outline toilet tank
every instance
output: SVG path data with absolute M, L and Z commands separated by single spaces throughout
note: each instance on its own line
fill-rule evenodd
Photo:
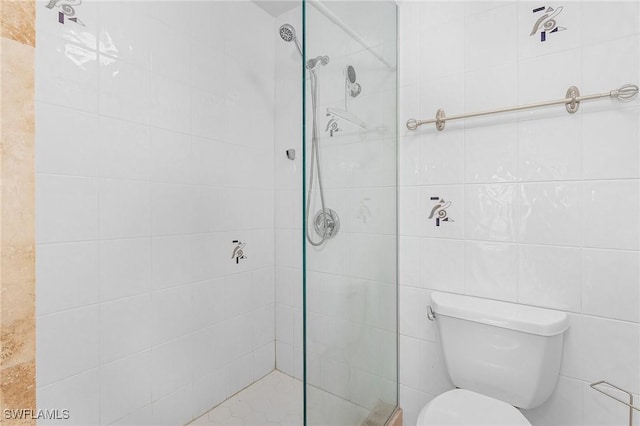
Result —
M 530 409 L 541 405 L 553 392 L 558 378 L 562 354 L 563 334 L 568 328 L 568 317 L 564 312 L 462 295 L 434 292 L 432 296 L 432 307 L 435 313 L 445 362 L 452 382 L 457 387 L 473 391 L 501 400 L 519 408 Z

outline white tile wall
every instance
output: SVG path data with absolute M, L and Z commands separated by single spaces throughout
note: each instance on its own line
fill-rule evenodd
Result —
M 100 238 L 105 239 L 110 239 L 143 237 L 151 235 L 151 224 L 149 220 L 151 213 L 150 187 L 149 182 L 102 179 L 99 190 L 100 196 L 99 202 L 100 208 Z
M 464 267 L 460 269 L 465 273 L 464 279 L 465 293 L 474 296 L 511 301 L 516 301 L 518 288 L 513 284 L 517 282 L 518 274 L 517 262 L 518 254 L 517 246 L 513 244 L 478 241 L 465 241 Z M 448 290 L 446 287 L 442 289 Z
M 38 177 L 36 191 L 37 204 L 36 227 L 37 243 L 90 241 L 97 240 L 99 235 L 99 183 L 97 179 L 91 178 L 70 176 L 48 175 L 43 174 Z
M 69 415 L 73 414 L 74 421 L 78 424 L 94 425 L 99 424 L 100 394 L 99 389 L 100 383 L 98 367 L 56 382 L 47 386 L 40 387 L 38 391 L 38 403 L 40 407 L 64 407 L 69 410 Z M 44 425 L 59 424 L 59 421 L 49 419 L 39 420 L 39 423 Z
M 519 179 L 523 181 L 544 181 L 575 180 L 580 179 L 582 166 L 581 161 L 581 138 L 583 121 L 581 116 L 561 116 L 537 120 L 532 120 L 518 126 L 519 134 L 510 140 L 510 145 L 515 145 L 518 151 L 518 163 Z M 518 143 L 513 143 L 515 139 Z
M 578 182 L 555 182 L 553 183 L 539 183 L 523 184 L 519 186 L 520 194 L 519 200 L 513 200 L 512 204 L 519 202 L 519 241 L 527 243 L 535 243 L 571 246 L 580 246 L 582 242 L 581 215 L 581 194 L 582 184 Z
M 150 133 L 151 129 L 147 126 L 128 121 L 114 119 L 104 116 L 99 116 L 99 176 L 105 178 L 114 178 L 138 180 L 150 180 L 151 172 Z
M 125 298 L 101 304 L 100 309 L 100 334 L 101 362 L 106 363 L 141 351 L 151 346 L 152 314 L 152 304 L 151 295 L 146 294 L 138 296 Z
M 39 118 L 36 124 L 36 133 L 41 134 L 47 134 L 50 138 L 39 145 L 39 155 L 35 158 L 38 162 L 36 168 L 44 173 L 63 175 L 84 176 L 98 176 L 98 142 L 94 136 L 98 133 L 98 119 L 96 115 L 45 103 L 39 102 L 36 105 L 36 113 Z M 59 123 L 73 123 L 75 131 L 71 132 Z
M 466 129 L 461 138 L 463 141 L 465 181 L 482 183 L 515 181 L 518 164 L 518 144 L 514 143 L 518 136 L 518 129 L 516 124 L 507 124 L 491 126 L 479 126 Z
M 86 2 L 77 10 L 86 26 L 60 25 L 44 4 L 38 4 L 37 99 L 38 400 L 45 405 L 71 407 L 78 423 L 129 424 L 187 421 L 268 372 L 275 365 L 284 372 L 301 377 L 301 221 L 301 129 L 291 117 L 299 113 L 299 57 L 273 35 L 283 21 L 301 28 L 297 10 L 275 21 L 249 2 L 138 3 Z M 426 402 L 449 387 L 434 327 L 423 318 L 431 290 L 450 291 L 571 311 L 561 379 L 549 402 L 526 414 L 534 424 L 616 424 L 625 418 L 618 406 L 610 406 L 586 386 L 590 380 L 607 379 L 640 392 L 631 378 L 639 375 L 638 336 L 640 158 L 638 154 L 639 104 L 585 103 L 574 117 L 548 110 L 449 124 L 442 134 L 427 128 L 411 133 L 402 126 L 407 117 L 430 117 L 442 106 L 447 114 L 560 97 L 568 85 L 577 84 L 583 93 L 609 90 L 640 78 L 638 2 L 571 2 L 559 17 L 568 30 L 549 36 L 544 44 L 530 36 L 531 2 L 401 2 L 399 122 L 401 402 L 409 425 Z M 377 304 L 341 307 L 332 296 L 355 294 L 368 285 L 371 271 L 350 267 L 348 254 L 355 246 L 337 238 L 329 258 L 315 257 L 314 269 L 360 277 L 354 280 L 336 275 L 309 276 L 328 284 L 315 309 L 327 309 L 318 343 L 336 349 L 326 360 L 310 356 L 311 377 L 341 377 L 344 324 L 352 324 L 347 339 L 370 344 L 379 341 L 353 322 L 374 320 Z M 326 148 L 332 161 L 325 176 L 336 205 L 345 200 L 345 231 L 366 232 L 358 199 L 386 197 L 391 139 Z M 335 393 L 369 404 L 365 389 L 378 383 L 363 367 L 348 381 L 328 381 Z M 449 221 L 436 228 L 428 218 L 434 195 L 452 202 Z M 248 259 L 239 265 L 229 263 L 231 239 L 246 239 Z M 355 186 L 377 186 L 364 192 L 339 192 L 342 181 Z M 291 163 L 283 154 L 287 148 L 298 148 L 298 158 Z M 368 224 L 378 233 L 388 233 L 383 220 Z M 355 48 L 346 39 L 341 55 Z M 368 238 L 357 243 L 379 250 Z M 257 125 L 245 126 L 249 114 Z M 373 147 L 376 157 L 363 157 Z
M 274 144 L 275 37 L 273 18 L 251 2 L 84 2 L 75 9 L 84 26 L 68 21 L 59 25 L 57 12 L 37 3 L 36 97 L 37 101 L 37 312 L 38 402 L 43 408 L 63 407 L 71 409 L 71 424 L 184 424 L 269 372 L 275 367 Z M 246 259 L 237 264 L 231 258 L 235 238 L 246 242 Z
M 583 275 L 582 286 L 582 306 L 583 312 L 593 315 L 635 322 L 640 322 L 640 288 L 635 281 L 640 265 L 640 254 L 632 251 L 584 249 L 582 256 Z
M 152 380 L 152 354 L 150 349 L 131 356 L 101 366 L 100 386 L 100 424 L 110 424 L 122 417 L 143 408 L 152 402 L 151 386 Z
M 98 83 L 99 89 L 99 111 L 101 115 L 127 120 L 142 124 L 149 124 L 149 101 L 151 73 L 145 69 L 137 67 L 120 59 L 100 54 Z
M 100 242 L 100 266 L 95 272 L 99 271 L 100 299 L 103 302 L 120 298 L 145 294 L 150 292 L 152 287 L 151 272 L 151 261 L 152 241 L 148 238 L 139 238 L 135 239 L 127 239 L 105 240 Z
M 276 194 L 275 199 L 275 303 L 275 353 L 276 369 L 302 380 L 302 370 L 296 367 L 302 360 L 302 340 L 294 340 L 294 336 L 302 336 L 302 324 L 294 321 L 296 317 L 301 318 L 302 308 L 302 289 L 303 271 L 301 246 L 303 241 L 302 230 L 302 171 L 303 163 L 301 139 L 302 131 L 302 118 L 300 110 L 302 95 L 300 84 L 300 57 L 291 44 L 282 42 L 278 38 L 275 48 L 276 61 L 275 66 L 275 142 L 274 157 Z M 277 34 L 278 27 L 286 22 L 302 33 L 301 10 L 297 8 L 277 18 L 272 33 Z M 296 159 L 292 161 L 287 159 L 285 151 L 291 148 L 296 149 Z M 298 120 L 291 118 L 298 115 Z
M 93 47 L 88 43 L 89 47 L 77 42 L 76 37 L 62 38 L 58 35 L 47 34 L 45 30 L 40 30 L 40 23 L 36 31 L 43 36 L 38 38 L 39 45 L 36 61 L 36 67 L 45 67 L 49 64 L 57 63 L 57 67 L 48 67 L 46 73 L 39 73 L 35 76 L 36 100 L 92 113 L 96 113 L 98 108 L 98 55 L 95 50 L 95 36 Z M 43 12 L 38 12 L 38 22 Z M 52 15 L 48 14 L 47 18 L 51 19 Z
M 518 302 L 525 304 L 543 306 L 573 312 L 581 312 L 581 284 L 583 275 L 581 253 L 579 248 L 572 247 L 552 246 L 520 245 L 518 254 L 519 268 L 517 280 L 518 286 Z
M 38 386 L 45 386 L 99 366 L 100 362 L 99 310 L 96 304 L 60 312 L 37 318 L 37 337 L 38 349 L 36 360 L 39 366 L 36 378 Z
M 626 408 L 611 403 L 587 385 L 604 378 L 637 393 L 640 362 L 638 302 L 640 289 L 639 212 L 640 157 L 638 149 L 640 105 L 638 98 L 624 104 L 613 101 L 584 102 L 575 116 L 558 107 L 448 123 L 442 133 L 427 125 L 412 133 L 403 128 L 407 118 L 432 118 L 438 108 L 444 108 L 447 115 L 563 97 L 568 86 L 577 85 L 583 94 L 608 91 L 623 84 L 640 82 L 639 2 L 565 2 L 556 22 L 568 30 L 548 35 L 545 42 L 529 34 L 534 23 L 532 9 L 541 5 L 533 2 L 400 2 L 400 103 L 399 107 L 400 255 L 401 404 L 406 424 L 414 424 L 419 411 L 426 402 L 452 385 L 439 378 L 445 367 L 433 370 L 427 348 L 439 345 L 432 326 L 424 316 L 431 290 L 448 291 L 569 311 L 571 325 L 566 337 L 561 374 L 555 393 L 541 407 L 524 413 L 534 425 L 626 424 Z M 456 222 L 444 222 L 438 227 L 427 219 L 433 205 L 429 197 L 438 195 L 453 203 L 447 213 Z
M 97 303 L 100 299 L 99 262 L 99 245 L 96 241 L 85 242 L 62 244 L 53 244 L 40 247 L 38 251 L 38 260 L 36 266 L 36 277 L 38 284 L 38 313 L 47 314 Z

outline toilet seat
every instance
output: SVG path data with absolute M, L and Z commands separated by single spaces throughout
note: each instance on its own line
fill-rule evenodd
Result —
M 454 389 L 440 395 L 424 406 L 418 417 L 417 426 L 530 426 L 531 424 L 518 409 L 504 402 L 472 391 L 461 389 Z

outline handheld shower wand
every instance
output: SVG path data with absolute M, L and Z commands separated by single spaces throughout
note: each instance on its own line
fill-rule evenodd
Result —
M 297 39 L 296 34 L 294 27 L 289 24 L 283 24 L 279 29 L 280 36 L 285 42 L 289 42 L 293 41 L 301 57 L 303 56 L 301 47 Z

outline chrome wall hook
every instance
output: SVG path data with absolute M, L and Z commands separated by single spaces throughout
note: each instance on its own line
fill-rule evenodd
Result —
M 295 149 L 287 149 L 286 151 L 286 155 L 289 160 L 295 160 Z

